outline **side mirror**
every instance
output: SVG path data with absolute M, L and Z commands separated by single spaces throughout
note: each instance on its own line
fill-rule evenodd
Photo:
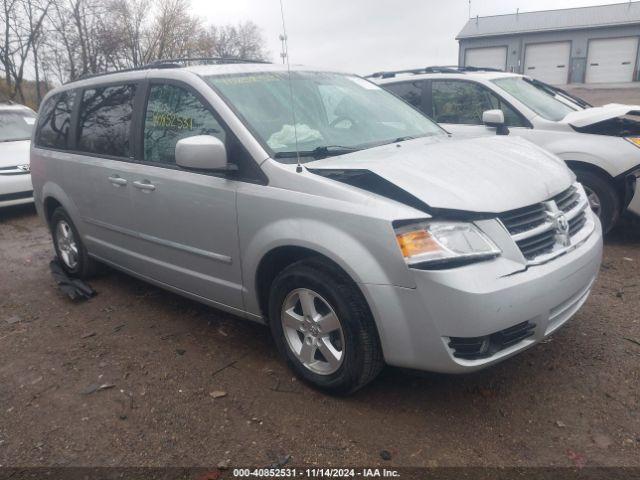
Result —
M 498 109 L 493 110 L 488 110 L 483 112 L 482 118 L 483 122 L 487 127 L 496 128 L 496 135 L 509 135 L 509 129 L 505 125 L 504 113 Z
M 175 152 L 176 164 L 181 167 L 190 169 L 207 170 L 230 170 L 227 158 L 226 148 L 223 142 L 216 137 L 208 135 L 201 135 L 184 138 L 178 141 L 175 148 Z

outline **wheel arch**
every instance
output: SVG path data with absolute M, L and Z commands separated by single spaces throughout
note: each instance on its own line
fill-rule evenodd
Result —
M 68 195 L 64 192 L 62 188 L 56 184 L 48 181 L 42 188 L 43 209 L 43 213 L 46 223 L 50 228 L 50 220 L 54 210 L 59 207 L 63 207 L 82 236 L 81 224 L 80 225 L 78 208 Z
M 357 283 L 353 276 L 342 267 L 339 263 L 320 251 L 312 248 L 295 245 L 283 245 L 272 248 L 261 259 L 256 270 L 254 282 L 255 293 L 259 309 L 262 313 L 264 318 L 267 319 L 268 307 L 268 300 L 272 284 L 278 274 L 291 265 L 299 261 L 306 259 L 317 259 L 336 269 L 352 281 L 356 286 Z
M 49 227 L 51 226 L 50 224 L 53 213 L 58 207 L 63 207 L 61 203 L 53 196 L 49 196 L 44 199 L 43 205 L 44 207 L 44 214 L 46 222 Z
M 599 175 L 611 184 L 619 199 L 621 207 L 624 203 L 625 199 L 625 190 L 624 183 L 619 181 L 601 167 L 592 163 L 585 162 L 577 160 L 565 160 L 568 166 L 575 172 L 575 170 L 584 170 Z

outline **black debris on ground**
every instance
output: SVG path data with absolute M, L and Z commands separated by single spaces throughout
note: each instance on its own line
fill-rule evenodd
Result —
M 66 273 L 60 264 L 58 259 L 54 259 L 49 262 L 50 270 L 54 279 L 61 291 L 68 295 L 71 300 L 75 302 L 85 301 L 97 295 L 97 293 L 92 287 L 82 280 L 71 277 Z

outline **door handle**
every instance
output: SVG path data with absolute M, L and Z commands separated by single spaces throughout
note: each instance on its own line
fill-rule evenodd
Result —
M 133 186 L 138 189 L 145 191 L 154 191 L 156 187 L 151 183 L 149 181 L 145 180 L 146 181 L 135 181 L 133 182 Z
M 108 177 L 108 179 L 113 185 L 118 187 L 127 185 L 127 180 L 117 175 L 113 176 Z

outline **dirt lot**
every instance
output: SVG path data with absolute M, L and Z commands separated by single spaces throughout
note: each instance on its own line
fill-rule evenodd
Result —
M 623 103 L 635 105 L 640 105 L 640 87 L 611 89 L 605 88 L 593 88 L 593 86 L 586 87 L 576 86 L 565 86 L 565 88 L 572 93 L 586 100 L 594 106 L 599 106 L 610 103 Z
M 56 288 L 47 268 L 52 252 L 49 235 L 30 207 L 0 211 L 0 428 L 0 466 L 102 465 L 107 466 L 214 466 L 227 459 L 231 465 L 268 465 L 289 460 L 292 465 L 501 466 L 640 466 L 640 228 L 626 223 L 607 238 L 603 268 L 596 286 L 585 307 L 551 339 L 489 370 L 464 376 L 422 374 L 389 368 L 372 384 L 348 399 L 331 398 L 298 383 L 277 355 L 266 328 L 231 317 L 110 270 L 91 283 L 100 294 L 86 303 L 73 304 Z M 104 384 L 114 387 L 90 393 L 91 387 Z M 213 391 L 226 391 L 226 397 L 212 398 Z M 390 453 L 391 460 L 382 460 L 383 449 Z

